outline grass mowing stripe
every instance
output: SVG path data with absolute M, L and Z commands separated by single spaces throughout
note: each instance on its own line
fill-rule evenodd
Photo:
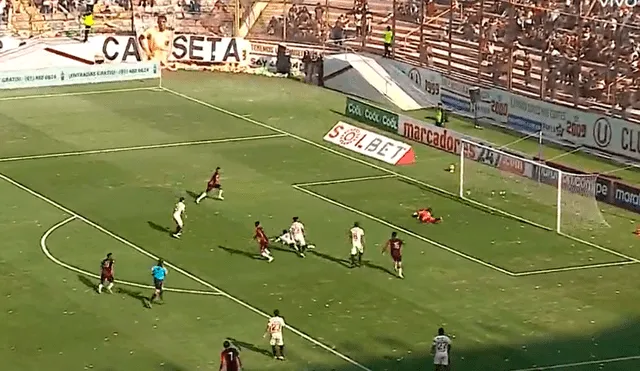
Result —
M 628 356 L 626 357 L 622 357 L 605 359 L 572 363 L 563 364 L 547 366 L 542 366 L 523 369 L 510 370 L 513 371 L 540 371 L 561 369 L 592 365 L 599 364 L 603 364 L 619 362 L 635 360 L 640 360 L 640 356 Z
M 47 246 L 47 239 L 53 232 L 78 218 L 75 216 L 71 216 L 56 224 L 46 231 L 41 238 L 40 242 L 41 248 L 43 252 L 49 260 L 62 267 L 85 276 L 91 277 L 96 279 L 100 279 L 100 276 L 63 262 L 56 258 L 49 250 Z M 220 296 L 222 293 L 215 291 L 204 291 L 200 290 L 180 289 L 166 287 L 162 289 L 168 292 L 204 295 Z M 115 283 L 128 286 L 145 289 L 153 290 L 156 288 L 151 285 L 147 285 L 121 280 L 115 280 Z
M 515 273 L 515 276 L 519 277 L 546 274 L 564 272 L 581 270 L 601 268 L 610 267 L 622 266 L 634 264 L 638 264 L 638 261 L 634 260 L 632 261 L 624 261 L 605 263 L 594 264 L 590 264 L 557 268 L 528 271 Z
M 21 96 L 9 97 L 0 97 L 0 102 L 5 101 L 11 101 L 32 99 L 45 98 L 67 97 L 72 96 L 80 96 L 100 94 L 117 93 L 127 92 L 146 91 L 162 91 L 161 87 L 141 87 L 139 88 L 124 88 L 118 89 L 100 90 L 80 92 L 58 93 L 45 94 L 35 95 Z
M 100 231 L 126 245 L 144 255 L 155 260 L 160 259 L 147 250 L 106 229 L 98 224 L 24 185 L 0 173 L 0 179 L 1 179 L 68 214 L 73 216 Z M 217 292 L 221 295 L 241 306 L 265 318 L 270 318 L 270 315 L 263 311 L 236 297 L 235 297 L 212 284 L 189 272 L 169 262 L 165 261 L 167 266 L 177 272 Z M 373 371 L 348 356 L 337 351 L 333 348 L 289 325 L 285 327 L 293 333 L 358 368 L 363 371 Z
M 285 137 L 288 135 L 277 133 L 279 134 L 273 134 L 250 136 L 230 138 L 214 139 L 191 141 L 177 142 L 161 144 L 145 145 L 113 148 L 90 150 L 67 152 L 33 155 L 20 156 L 14 157 L 0 158 L 0 162 L 8 162 L 39 159 L 56 158 L 86 155 L 103 154 L 142 150 L 169 148 L 200 145 L 238 142 Z
M 395 178 L 396 176 L 392 174 L 387 175 L 382 175 L 362 177 L 341 179 L 333 180 L 322 181 L 303 183 L 299 183 L 293 184 L 293 186 L 302 187 L 314 186 L 321 185 L 329 185 L 356 182 L 382 179 Z
M 294 188 L 307 194 L 334 205 L 362 216 L 379 223 L 395 229 L 422 241 L 466 259 L 510 276 L 516 276 L 513 272 L 474 257 L 422 236 L 418 234 L 384 220 L 375 216 L 349 206 L 302 187 L 294 185 Z
M 159 88 L 166 92 L 220 112 L 281 134 L 285 134 L 292 138 L 310 145 L 322 150 L 381 171 L 405 180 L 425 187 L 432 191 L 454 197 L 476 205 L 482 208 L 499 214 L 548 231 L 554 231 L 552 229 L 530 220 L 490 206 L 475 201 L 462 198 L 458 195 L 427 183 L 400 173 L 390 170 L 386 168 L 323 145 L 311 140 L 273 126 L 211 104 L 204 101 L 176 91 L 163 87 Z M 619 253 L 607 248 L 573 236 L 569 236 L 563 233 L 557 233 L 563 236 L 575 241 L 612 254 L 620 256 L 624 254 Z M 636 258 L 627 257 L 629 260 L 640 261 Z

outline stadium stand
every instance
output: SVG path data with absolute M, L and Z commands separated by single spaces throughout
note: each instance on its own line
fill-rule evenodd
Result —
M 318 29 L 312 32 L 317 42 L 345 39 L 344 45 L 357 50 L 381 54 L 383 49 L 382 34 L 388 24 L 395 29 L 395 58 L 415 64 L 434 68 L 478 85 L 496 85 L 528 95 L 586 109 L 619 114 L 632 119 L 640 118 L 638 97 L 640 47 L 639 8 L 604 9 L 597 0 L 574 1 L 522 0 L 508 2 L 492 0 L 458 2 L 443 0 L 428 1 L 410 0 L 369 0 L 365 3 L 349 0 L 330 0 L 322 4 L 307 2 L 286 3 L 270 2 L 257 25 L 249 34 L 249 38 L 303 42 L 310 42 L 307 19 L 314 19 Z M 315 14 L 322 14 L 320 21 Z
M 204 33 L 226 36 L 236 35 L 254 40 L 329 45 L 382 55 L 383 46 L 382 33 L 388 25 L 395 30 L 394 58 L 417 65 L 431 67 L 472 84 L 497 86 L 531 96 L 591 110 L 621 115 L 629 119 L 640 120 L 640 7 L 604 8 L 598 0 L 513 0 L 509 2 L 497 0 L 323 0 L 269 1 L 233 0 L 109 0 L 98 0 L 95 6 L 96 32 L 131 32 L 153 22 L 156 15 L 165 13 L 178 33 Z M 13 5 L 12 30 L 23 36 L 44 36 L 67 35 L 79 30 L 79 20 L 88 0 L 9 0 Z M 241 31 L 240 24 L 246 25 L 246 32 Z

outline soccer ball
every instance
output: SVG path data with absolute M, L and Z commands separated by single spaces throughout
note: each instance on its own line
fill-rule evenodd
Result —
M 468 196 L 472 193 L 468 190 L 466 192 L 467 197 Z

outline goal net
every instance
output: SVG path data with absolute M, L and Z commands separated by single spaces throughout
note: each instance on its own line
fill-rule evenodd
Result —
M 459 196 L 468 202 L 522 222 L 562 234 L 581 239 L 585 238 L 585 233 L 608 226 L 600 210 L 596 199 L 597 175 L 587 175 L 567 173 L 521 156 L 463 139 L 463 150 L 460 155 L 460 163 Z
M 80 64 L 73 66 L 50 67 L 35 69 L 7 70 L 0 70 L 0 101 L 7 101 L 50 96 L 67 96 L 96 94 L 100 93 L 157 89 L 161 87 L 161 74 L 160 67 L 157 62 L 139 62 L 141 63 L 113 64 L 98 64 L 86 65 Z

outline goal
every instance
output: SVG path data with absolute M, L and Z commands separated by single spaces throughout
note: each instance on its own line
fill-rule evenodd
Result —
M 36 69 L 0 70 L 0 101 L 11 101 L 32 98 L 82 95 L 143 90 L 152 90 L 161 88 L 161 70 L 157 62 L 141 62 L 128 64 L 98 64 L 48 67 Z
M 472 204 L 531 225 L 572 237 L 581 239 L 586 231 L 592 231 L 596 228 L 609 227 L 599 208 L 596 197 L 597 185 L 597 175 L 568 173 L 551 167 L 540 162 L 531 160 L 517 154 L 510 153 L 462 138 L 459 175 L 459 197 Z

